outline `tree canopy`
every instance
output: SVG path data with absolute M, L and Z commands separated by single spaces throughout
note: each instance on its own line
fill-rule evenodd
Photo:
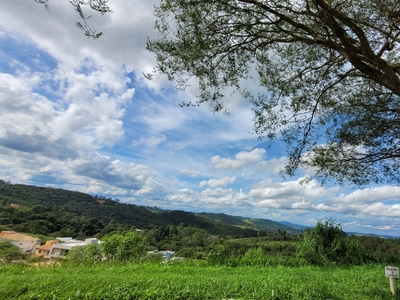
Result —
M 396 0 L 162 0 L 154 12 L 157 19 L 155 26 L 159 32 L 159 38 L 147 41 L 147 48 L 156 55 L 157 65 L 150 77 L 164 74 L 181 89 L 185 89 L 190 78 L 195 78 L 199 84 L 198 102 L 185 102 L 184 105 L 197 105 L 206 101 L 215 112 L 224 109 L 232 88 L 253 103 L 255 134 L 271 139 L 280 138 L 287 142 L 289 161 L 282 173 L 293 175 L 300 166 L 316 168 L 316 177 L 323 179 L 334 178 L 339 182 L 350 181 L 361 185 L 373 182 L 400 182 L 399 172 L 400 144 L 400 56 L 399 52 L 400 30 L 400 2 Z M 258 80 L 260 89 L 256 91 L 246 88 L 248 80 Z

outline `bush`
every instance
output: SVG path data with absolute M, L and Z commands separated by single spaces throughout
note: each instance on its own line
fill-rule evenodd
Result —
M 303 240 L 299 245 L 297 251 L 297 256 L 305 261 L 306 263 L 314 265 L 323 265 L 340 264 L 344 265 L 357 264 L 362 264 L 365 257 L 365 251 L 359 242 L 354 239 L 350 239 L 342 229 L 339 223 L 337 224 L 331 220 L 327 220 L 323 223 L 318 221 L 315 227 L 311 229 L 307 229 L 304 233 Z
M 241 265 L 258 266 L 264 266 L 266 263 L 266 256 L 263 252 L 262 248 L 258 247 L 260 248 L 250 248 L 241 259 Z
M 117 234 L 110 235 L 103 237 L 101 245 L 102 245 L 102 252 L 106 258 L 110 260 L 125 261 L 132 261 L 139 262 L 142 257 L 146 254 L 146 250 L 149 245 L 145 238 L 142 234 L 138 233 L 131 231 L 133 232 L 127 232 L 125 235 Z
M 0 240 L 0 259 L 4 260 L 6 262 L 10 262 L 14 260 L 24 260 L 28 258 L 29 257 L 26 253 L 22 253 L 19 248 L 10 242 L 5 240 Z
M 70 262 L 82 264 L 93 264 L 93 263 L 101 261 L 102 257 L 101 248 L 97 245 L 88 245 L 85 247 L 75 247 L 70 250 L 67 256 L 67 257 Z

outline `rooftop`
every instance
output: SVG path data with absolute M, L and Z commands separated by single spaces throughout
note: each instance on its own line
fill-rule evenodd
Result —
M 0 239 L 4 239 L 5 240 L 22 242 L 25 241 L 38 241 L 39 239 L 35 237 L 30 236 L 13 231 L 1 231 L 0 234 Z

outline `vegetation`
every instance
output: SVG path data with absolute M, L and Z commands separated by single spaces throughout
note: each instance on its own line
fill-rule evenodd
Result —
M 69 1 L 73 8 L 79 15 L 81 22 L 76 22 L 76 26 L 81 30 L 82 30 L 86 37 L 96 39 L 103 35 L 103 32 L 98 32 L 94 30 L 89 26 L 88 21 L 92 16 L 84 13 L 83 7 L 87 5 L 94 11 L 99 12 L 103 15 L 112 12 L 111 8 L 107 4 L 108 0 L 71 0 Z M 49 0 L 33 0 L 36 2 L 44 5 L 45 9 L 48 11 L 50 10 L 50 6 L 48 4 Z
M 289 162 L 286 167 L 285 174 L 293 175 L 299 165 L 312 166 L 318 169 L 317 175 L 323 179 L 334 178 L 341 182 L 347 180 L 360 184 L 372 182 L 400 182 L 399 169 L 400 145 L 399 140 L 400 48 L 400 11 L 397 1 L 389 0 L 352 1 L 334 0 L 269 1 L 259 0 L 163 0 L 155 10 L 156 25 L 160 35 L 156 40 L 148 40 L 147 48 L 157 57 L 157 64 L 150 78 L 164 74 L 180 89 L 184 89 L 195 80 L 199 88 L 197 103 L 182 103 L 186 105 L 198 105 L 204 102 L 208 103 L 214 111 L 224 110 L 231 96 L 224 98 L 225 94 L 231 95 L 235 90 L 253 103 L 255 132 L 270 139 L 280 138 L 288 144 Z M 253 85 L 255 78 L 260 86 L 257 91 L 246 88 Z
M 14 245 L 10 242 L 5 240 L 0 240 L 0 260 L 1 260 L 5 262 L 9 262 L 17 260 L 23 260 L 28 258 L 28 256 L 26 253 L 22 253 L 18 247 Z
M 339 253 L 350 253 L 346 259 L 331 257 L 316 245 L 323 240 L 315 237 L 312 229 L 303 235 L 298 231 L 269 220 L 248 219 L 220 214 L 196 214 L 179 211 L 166 211 L 159 209 L 126 204 L 100 196 L 92 196 L 82 193 L 56 189 L 14 184 L 0 180 L 0 230 L 13 230 L 38 236 L 44 241 L 61 236 L 69 236 L 80 239 L 96 237 L 107 241 L 111 236 L 121 243 L 122 238 L 128 238 L 131 232 L 136 233 L 132 228 L 139 228 L 145 230 L 139 235 L 145 239 L 144 243 L 151 249 L 176 251 L 176 255 L 188 259 L 205 259 L 209 265 L 219 265 L 236 266 L 242 264 L 245 256 L 247 257 L 246 265 L 262 265 L 285 261 L 289 261 L 292 266 L 299 265 L 299 260 L 318 265 L 333 262 L 344 264 L 351 264 L 359 262 L 400 263 L 400 239 L 388 239 L 364 236 L 347 236 L 340 230 L 332 230 L 338 234 L 341 249 L 332 248 Z M 93 257 L 100 258 L 102 254 L 91 248 L 73 251 L 76 256 L 93 263 Z M 258 255 L 256 260 L 249 262 L 249 258 Z M 322 257 L 316 256 L 317 248 Z M 318 231 L 320 227 L 325 224 L 317 224 Z M 111 257 L 116 257 L 110 252 Z
M 365 257 L 365 250 L 357 240 L 349 238 L 343 231 L 339 225 L 334 223 L 331 219 L 324 222 L 318 222 L 314 228 L 306 229 L 303 235 L 303 241 L 299 243 L 298 250 L 298 256 L 304 259 L 308 264 L 317 265 L 344 264 L 346 265 L 357 264 L 363 264 Z
M 66 264 L 52 267 L 38 267 L 15 265 L 0 265 L 0 298 L 5 300 L 12 299 L 24 300 L 29 299 L 57 299 L 61 300 L 74 299 L 92 299 L 117 300 L 139 299 L 144 300 L 193 299 L 269 299 L 273 300 L 294 299 L 376 300 L 393 299 L 400 299 L 399 296 L 393 297 L 390 292 L 387 279 L 383 274 L 384 265 L 370 265 L 347 268 L 323 268 L 306 266 L 293 268 L 281 265 L 267 267 L 247 266 L 239 267 L 209 266 L 194 262 L 174 264 L 102 264 L 78 267 Z
M 263 220 L 264 223 L 269 222 L 270 226 L 267 232 L 267 227 L 259 227 L 254 223 L 246 223 L 243 218 L 235 217 L 239 225 L 227 224 L 220 220 L 212 218 L 212 214 L 204 215 L 180 211 L 168 211 L 130 204 L 121 203 L 117 200 L 100 196 L 92 196 L 87 194 L 59 189 L 13 184 L 0 180 L 0 230 L 7 230 L 52 236 L 71 236 L 76 238 L 95 237 L 99 238 L 107 234 L 126 231 L 133 227 L 140 228 L 158 228 L 159 233 L 165 236 L 170 234 L 168 226 L 178 226 L 182 224 L 186 227 L 203 228 L 209 235 L 228 235 L 234 237 L 254 237 L 261 234 L 274 233 L 278 230 L 293 234 L 299 233 L 299 231 L 275 222 Z
M 389 292 L 387 280 L 383 275 L 383 263 L 393 265 L 400 263 L 400 239 L 386 239 L 362 236 L 347 236 L 339 225 L 330 220 L 317 223 L 315 227 L 307 230 L 301 235 L 292 235 L 278 228 L 274 233 L 268 230 L 271 221 L 247 219 L 219 214 L 204 214 L 191 221 L 196 215 L 182 212 L 171 212 L 122 204 L 117 201 L 74 192 L 17 185 L 6 182 L 0 182 L 0 202 L 4 208 L 0 213 L 1 218 L 8 221 L 0 225 L 7 228 L 29 223 L 28 229 L 41 234 L 55 224 L 64 230 L 65 222 L 70 218 L 79 225 L 92 224 L 91 232 L 101 236 L 101 244 L 73 248 L 64 260 L 54 262 L 50 266 L 44 261 L 17 263 L 25 255 L 9 242 L 0 242 L 0 256 L 4 263 L 0 264 L 0 299 L 228 299 L 393 299 Z M 104 205 L 110 213 L 116 213 L 121 206 L 124 210 L 120 223 L 112 220 L 108 234 L 95 230 L 109 215 L 90 215 L 91 210 L 101 212 Z M 132 213 L 132 219 L 136 221 L 134 212 L 144 212 L 154 219 L 140 218 L 141 223 L 152 219 L 153 225 L 147 223 L 145 230 L 136 230 L 123 221 Z M 160 256 L 147 254 L 152 249 L 176 251 L 176 255 L 184 257 L 183 261 L 162 261 Z M 237 228 L 241 235 L 215 234 L 216 227 L 227 231 Z M 257 234 L 249 237 L 242 233 L 254 230 Z M 175 220 L 169 224 L 154 225 L 163 223 L 159 220 Z M 79 234 L 85 234 L 90 226 L 86 226 Z M 256 223 L 264 228 L 255 230 Z M 97 217 L 97 223 L 87 221 Z M 246 224 L 252 224 L 249 228 L 242 228 Z M 178 219 L 183 222 L 174 226 Z

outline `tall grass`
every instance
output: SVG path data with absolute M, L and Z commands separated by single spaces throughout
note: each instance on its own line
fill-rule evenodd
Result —
M 61 266 L 47 267 L 36 267 L 20 265 L 0 265 L 0 299 L 105 299 L 248 299 L 344 299 L 364 299 L 369 300 L 378 299 L 400 299 L 398 296 L 393 298 L 390 293 L 388 281 L 384 276 L 384 266 L 378 265 L 369 265 L 346 268 L 321 268 L 308 266 L 293 268 L 280 266 L 268 267 L 256 267 L 244 266 L 240 267 L 214 266 L 207 266 L 193 262 L 173 264 L 113 264 L 105 263 L 89 266 L 76 266 L 65 264 Z

